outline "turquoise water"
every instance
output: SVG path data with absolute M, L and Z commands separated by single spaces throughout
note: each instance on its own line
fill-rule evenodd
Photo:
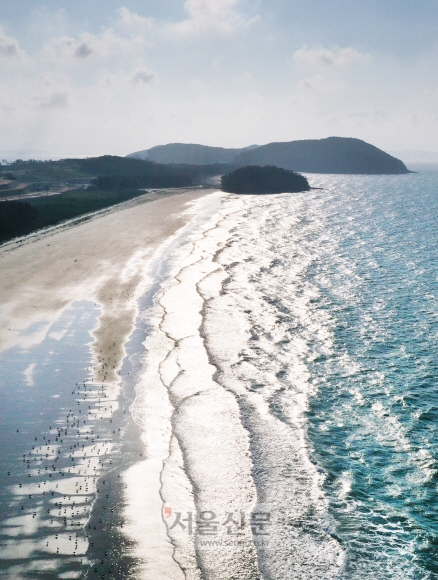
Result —
M 310 401 L 308 435 L 314 450 L 314 458 L 327 474 L 324 486 L 335 533 L 347 554 L 345 578 L 438 578 L 438 463 L 438 269 L 437 250 L 438 228 L 438 172 L 430 169 L 401 179 L 359 177 L 343 178 L 341 188 L 337 178 L 326 178 L 322 183 L 331 192 L 322 205 L 331 241 L 307 271 L 309 278 L 319 291 L 313 306 L 314 316 L 321 309 L 329 313 L 334 337 L 331 352 L 307 362 L 317 393 Z
M 400 176 L 358 176 L 308 175 L 311 186 L 322 188 L 294 195 L 230 197 L 225 203 L 225 221 L 219 226 L 229 232 L 225 246 L 218 250 L 214 261 L 226 273 L 220 294 L 205 303 L 204 333 L 210 360 L 217 361 L 217 381 L 237 398 L 242 423 L 249 437 L 253 469 L 251 475 L 258 497 L 277 524 L 270 545 L 258 549 L 258 567 L 264 579 L 303 578 L 342 578 L 350 580 L 438 579 L 438 256 L 438 168 L 421 168 L 419 173 Z

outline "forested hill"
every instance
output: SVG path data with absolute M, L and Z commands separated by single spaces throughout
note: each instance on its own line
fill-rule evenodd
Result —
M 94 174 L 98 177 L 95 182 L 98 187 L 102 189 L 107 189 L 113 187 L 178 187 L 191 185 L 193 181 L 193 176 L 189 170 L 177 167 L 149 162 L 144 160 L 125 158 L 107 155 L 95 158 L 89 158 L 81 160 L 81 165 L 84 171 Z
M 12 163 L 0 164 L 0 244 L 18 236 L 25 235 L 42 228 L 55 225 L 64 221 L 122 203 L 145 194 L 146 188 L 154 188 L 156 193 L 162 189 L 190 187 L 200 184 L 207 175 L 216 175 L 229 166 L 204 165 L 200 166 L 178 165 L 166 165 L 135 159 L 107 155 L 99 157 L 80 159 L 67 159 L 55 161 L 18 160 Z
M 236 156 L 234 162 L 236 166 L 255 165 L 273 165 L 298 172 L 344 174 L 398 174 L 409 173 L 409 171 L 401 160 L 395 158 L 374 146 L 361 140 L 352 138 L 331 137 L 326 139 L 271 143 L 260 147 L 252 151 L 243 152 Z
M 218 164 L 222 163 L 231 165 L 238 154 L 252 149 L 258 147 L 255 145 L 240 149 L 231 149 L 193 144 L 172 143 L 153 147 L 147 150 L 140 151 L 127 155 L 128 157 L 147 160 L 167 164 L 180 164 L 201 165 Z
M 355 138 L 331 137 L 325 139 L 315 140 L 306 140 L 270 143 L 262 146 L 252 146 L 241 149 L 228 149 L 192 144 L 185 144 L 177 143 L 154 147 L 148 150 L 131 154 L 127 157 L 141 158 L 166 164 L 195 164 L 199 165 L 227 163 L 236 166 L 257 165 L 261 166 L 272 165 L 293 171 L 315 173 L 360 174 L 401 174 L 410 172 L 402 161 L 366 142 Z
M 225 165 L 191 165 L 161 164 L 145 160 L 107 155 L 82 159 L 66 159 L 54 161 L 20 160 L 0 166 L 0 197 L 12 195 L 17 191 L 17 184 L 25 185 L 26 191 L 38 191 L 46 189 L 51 191 L 77 187 L 83 184 L 96 186 L 101 189 L 106 189 L 115 187 L 124 188 L 149 187 L 156 188 L 183 187 L 200 184 L 205 176 L 217 175 L 230 169 Z
M 221 189 L 226 192 L 242 194 L 258 194 L 291 193 L 311 190 L 309 184 L 305 177 L 294 172 L 273 166 L 246 166 L 237 169 L 221 177 Z

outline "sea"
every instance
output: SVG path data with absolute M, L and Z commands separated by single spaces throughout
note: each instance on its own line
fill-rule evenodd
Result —
M 99 318 L 99 305 L 88 301 L 74 302 L 52 326 L 38 345 L 11 349 L 0 356 L 3 417 L 1 424 L 2 464 L 0 479 L 0 576 L 6 578 L 127 578 L 151 580 L 436 580 L 438 571 L 438 167 L 424 165 L 408 175 L 307 175 L 312 191 L 269 195 L 208 194 L 191 205 L 192 220 L 158 250 L 148 267 L 146 289 L 138 304 L 138 320 L 126 346 L 119 387 L 92 383 L 91 333 Z

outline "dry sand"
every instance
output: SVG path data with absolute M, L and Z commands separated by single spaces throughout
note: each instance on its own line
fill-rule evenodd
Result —
M 72 301 L 86 299 L 101 304 L 102 310 L 93 345 L 96 364 L 100 357 L 100 366 L 96 366 L 95 380 L 113 382 L 117 380 L 116 372 L 124 354 L 123 346 L 132 329 L 136 314 L 136 298 L 141 294 L 147 263 L 161 244 L 189 221 L 193 217 L 188 211 L 191 202 L 216 190 L 193 190 L 152 193 L 91 215 L 88 220 L 78 219 L 0 247 L 0 352 L 15 345 L 28 347 L 43 340 L 51 324 Z

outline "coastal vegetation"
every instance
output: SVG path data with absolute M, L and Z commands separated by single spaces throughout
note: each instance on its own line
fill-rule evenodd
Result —
M 138 159 L 106 155 L 101 157 L 93 158 L 89 158 L 81 160 L 81 168 L 84 173 L 98 176 L 91 182 L 99 189 L 107 190 L 108 189 L 119 188 L 124 189 L 129 188 L 152 187 L 158 188 L 181 187 L 192 185 L 193 179 L 192 173 L 186 169 L 173 167 Z
M 0 243 L 14 237 L 25 234 L 32 230 L 38 214 L 38 212 L 29 202 L 11 201 L 5 201 L 0 204 Z
M 226 192 L 249 194 L 262 194 L 306 191 L 310 189 L 307 179 L 303 176 L 294 172 L 273 166 L 245 166 L 222 176 L 221 181 L 222 190 Z
M 15 237 L 28 234 L 42 228 L 55 225 L 65 220 L 71 219 L 91 212 L 100 210 L 144 194 L 143 191 L 128 189 L 115 189 L 108 191 L 92 188 L 88 190 L 76 190 L 59 195 L 31 198 L 27 201 L 6 201 L 0 202 L 0 243 L 3 243 Z
M 11 163 L 0 163 L 0 197 L 9 197 L 37 191 L 64 191 L 92 186 L 102 190 L 115 189 L 184 187 L 203 184 L 206 177 L 218 175 L 230 170 L 232 166 L 221 164 L 196 165 L 182 164 L 165 165 L 160 163 L 133 158 L 106 155 L 100 157 L 80 159 L 65 159 L 54 161 L 26 160 L 17 160 Z
M 80 159 L 68 159 L 56 161 L 22 160 L 0 165 L 0 199 L 9 197 L 20 198 L 12 201 L 0 201 L 0 243 L 45 227 L 123 202 L 143 194 L 148 189 L 184 188 L 202 184 L 205 177 L 219 174 L 230 167 L 216 164 L 210 165 L 166 165 L 138 159 L 106 155 L 101 157 Z M 29 197 L 39 191 L 38 196 Z
M 55 225 L 65 220 L 70 219 L 123 202 L 143 194 L 146 188 L 174 188 L 191 186 L 200 172 L 197 168 L 187 167 L 173 167 L 147 161 L 107 155 L 95 158 L 77 159 L 68 159 L 56 161 L 20 160 L 0 166 L 0 198 L 19 197 L 10 201 L 0 201 L 0 244 L 14 237 L 27 234 L 44 227 Z M 35 192 L 41 192 L 40 196 L 28 197 Z

